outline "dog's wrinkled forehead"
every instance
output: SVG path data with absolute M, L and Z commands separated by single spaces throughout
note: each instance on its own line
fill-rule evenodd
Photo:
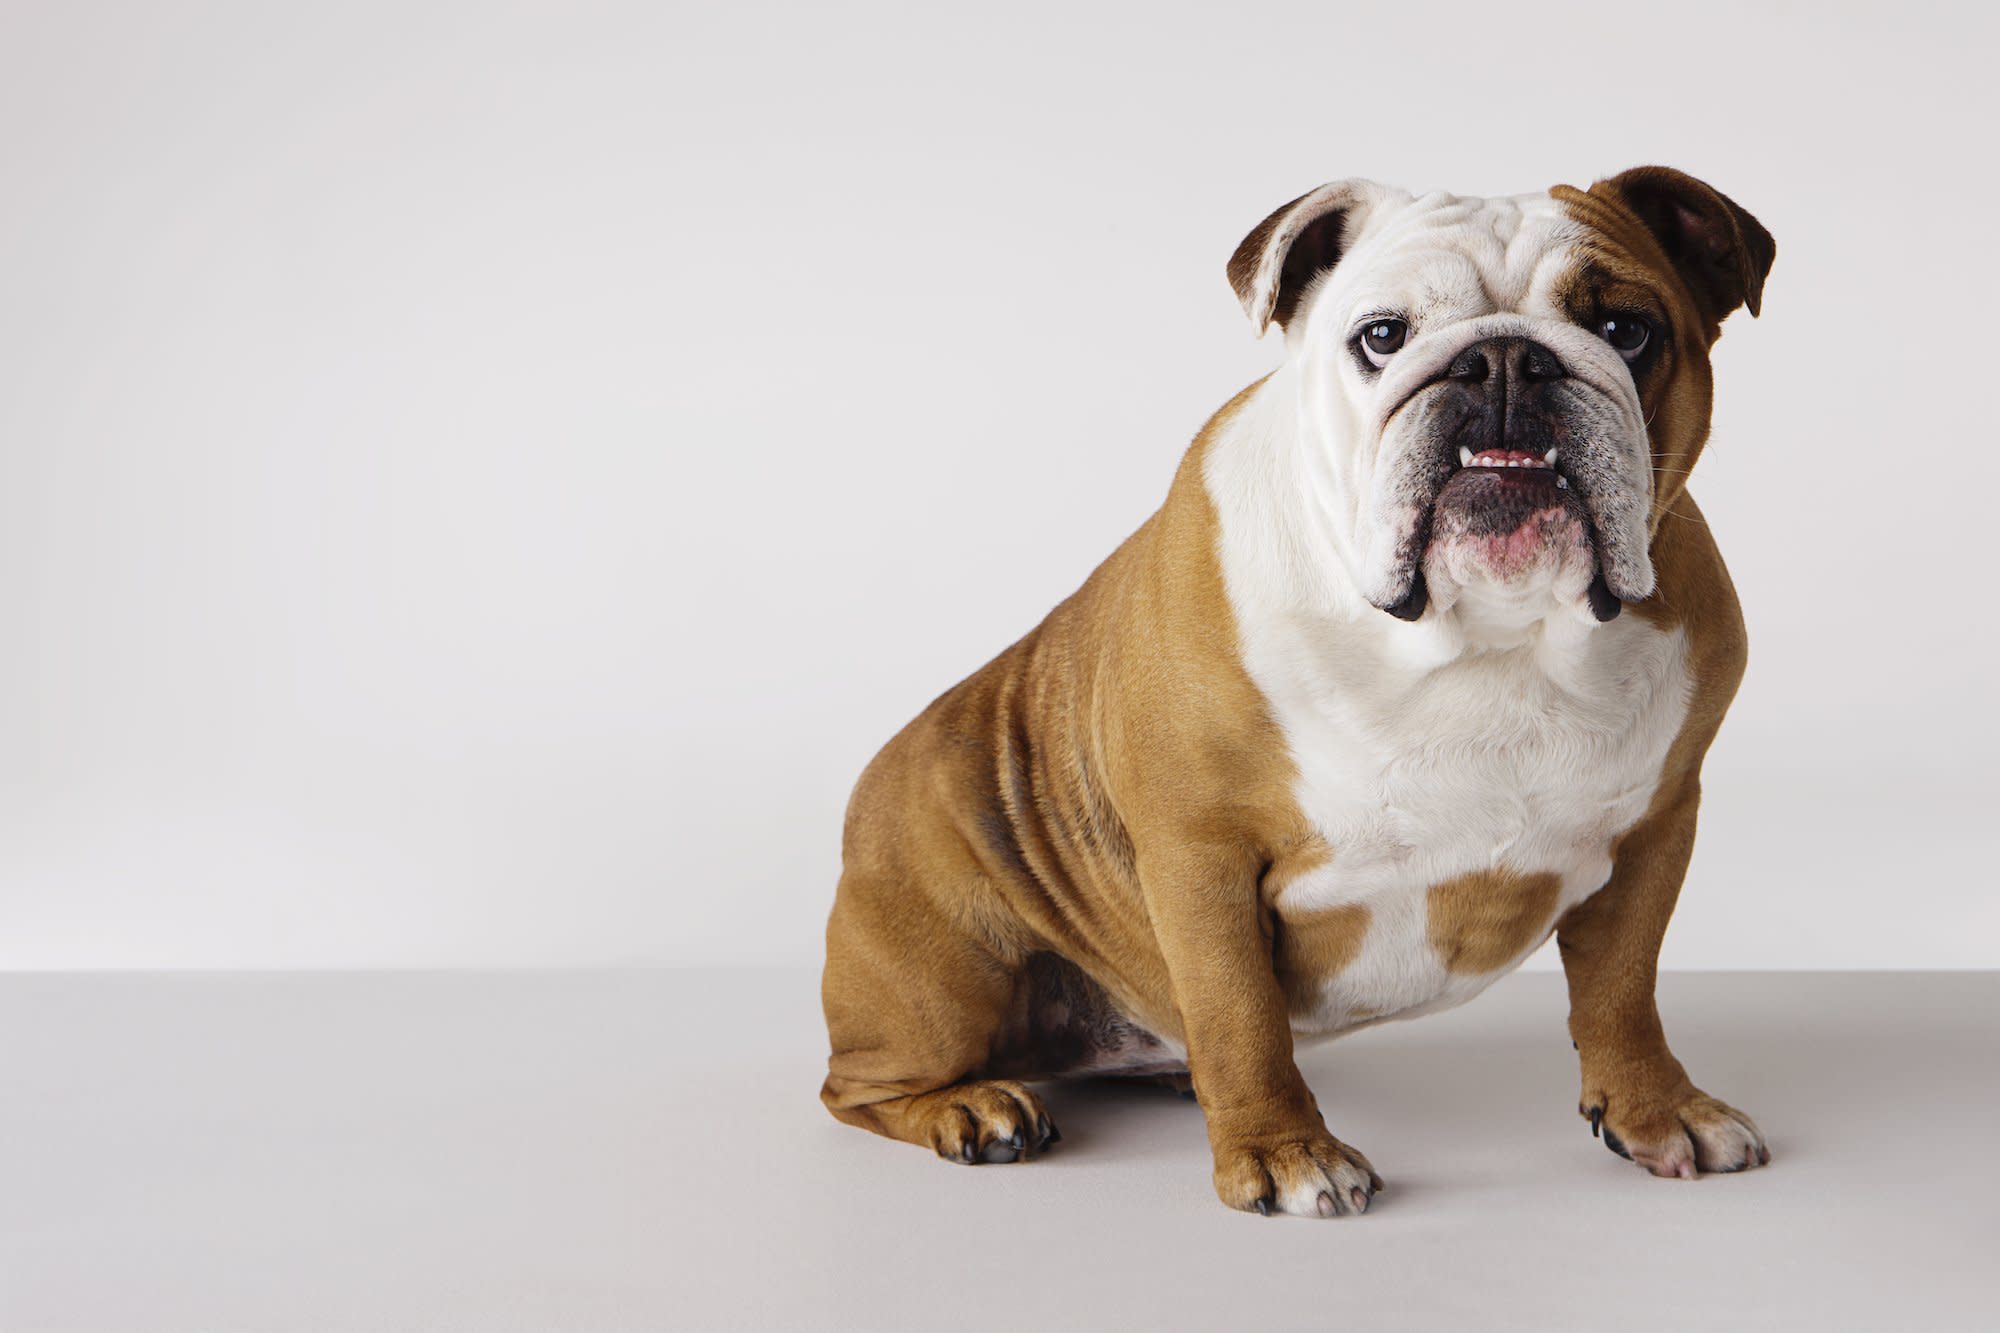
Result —
M 1560 283 L 1575 266 L 1584 228 L 1546 194 L 1484 199 L 1435 194 L 1417 198 L 1384 198 L 1353 220 L 1354 234 L 1344 237 L 1346 263 L 1323 271 L 1300 300 L 1301 311 L 1321 312 L 1344 327 L 1349 316 L 1394 315 L 1418 327 L 1431 327 L 1498 313 L 1555 314 Z
M 1244 239 L 1229 265 L 1230 282 L 1259 330 L 1274 322 L 1296 333 L 1306 311 L 1329 304 L 1356 310 L 1372 300 L 1402 318 L 1448 320 L 1526 309 L 1548 300 L 1561 269 L 1573 264 L 1585 227 L 1547 193 L 1485 199 L 1438 192 L 1420 196 L 1369 181 L 1349 180 L 1325 185 L 1280 208 Z
M 1684 331 L 1704 346 L 1714 343 L 1722 320 L 1739 307 L 1756 316 L 1776 249 L 1770 233 L 1739 204 L 1703 182 L 1669 167 L 1636 167 L 1581 190 L 1560 184 L 1543 193 L 1482 200 L 1438 193 L 1421 196 L 1360 178 L 1330 182 L 1280 207 L 1251 230 L 1232 255 L 1226 269 L 1231 286 L 1259 332 L 1274 322 L 1294 334 L 1309 298 L 1363 296 L 1372 287 L 1408 306 L 1401 314 L 1553 313 L 1564 269 L 1587 265 L 1601 274 L 1654 289 L 1683 316 Z

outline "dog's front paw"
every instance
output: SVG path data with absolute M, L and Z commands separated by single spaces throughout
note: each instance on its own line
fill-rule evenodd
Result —
M 1692 1179 L 1699 1173 L 1733 1173 L 1767 1164 L 1771 1158 L 1761 1132 L 1748 1115 L 1691 1087 L 1683 1093 L 1664 1099 L 1622 1099 L 1612 1094 L 1584 1104 L 1579 1108 L 1609 1149 L 1660 1177 Z
M 1266 1215 L 1277 1213 L 1324 1218 L 1365 1211 L 1382 1182 L 1363 1155 L 1336 1139 L 1321 1127 L 1292 1132 L 1239 1137 L 1215 1145 L 1214 1183 L 1219 1197 L 1230 1207 Z

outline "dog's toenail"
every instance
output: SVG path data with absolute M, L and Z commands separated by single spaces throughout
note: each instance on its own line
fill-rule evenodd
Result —
M 1330 1193 L 1323 1191 L 1318 1194 L 1316 1202 L 1316 1209 L 1320 1217 L 1327 1218 L 1334 1216 L 1337 1210 L 1335 1202 Z
M 1588 1113 L 1593 1137 L 1600 1137 L 1603 1107 L 1592 1107 Z
M 1369 1195 L 1358 1186 L 1351 1189 L 1350 1196 L 1354 1210 L 1358 1213 L 1362 1213 L 1366 1211 L 1369 1205 Z
M 1261 1197 L 1254 1201 L 1253 1208 L 1259 1215 L 1269 1217 L 1271 1210 L 1271 1204 L 1269 1198 Z

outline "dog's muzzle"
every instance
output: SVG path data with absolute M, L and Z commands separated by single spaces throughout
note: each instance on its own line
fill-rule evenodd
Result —
M 1408 395 L 1397 415 L 1408 413 L 1412 438 L 1398 487 L 1418 520 L 1398 550 L 1409 571 L 1407 593 L 1381 609 L 1406 621 L 1419 618 L 1430 600 L 1422 562 L 1432 541 L 1442 539 L 1493 539 L 1529 529 L 1554 530 L 1569 521 L 1589 544 L 1594 571 L 1586 595 L 1597 620 L 1615 619 L 1623 605 L 1608 576 L 1605 554 L 1629 539 L 1613 528 L 1628 520 L 1633 486 L 1631 461 L 1616 447 L 1618 415 L 1599 390 L 1572 375 L 1559 352 L 1530 337 L 1508 334 L 1483 338 L 1462 348 L 1431 378 Z

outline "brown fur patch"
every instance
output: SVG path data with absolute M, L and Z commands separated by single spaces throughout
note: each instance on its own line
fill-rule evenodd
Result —
M 1372 912 L 1365 904 L 1350 904 L 1313 912 L 1280 917 L 1275 926 L 1274 964 L 1294 1014 L 1316 1009 L 1326 981 L 1340 973 L 1359 956 L 1372 920 Z
M 1427 895 L 1427 926 L 1429 941 L 1448 970 L 1460 974 L 1480 974 L 1504 968 L 1548 935 L 1560 887 L 1560 877 L 1548 872 L 1525 874 L 1495 869 L 1458 876 L 1432 886 Z

